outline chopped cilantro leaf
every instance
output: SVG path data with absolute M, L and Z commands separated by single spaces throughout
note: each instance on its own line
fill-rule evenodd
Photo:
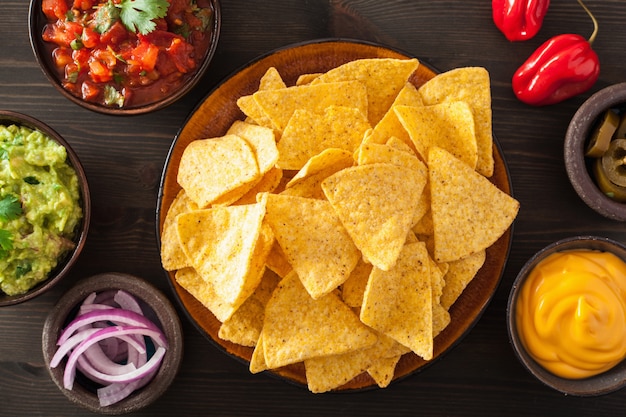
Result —
M 93 22 L 95 31 L 101 34 L 109 30 L 114 23 L 120 19 L 120 13 L 119 9 L 115 6 L 111 0 L 108 1 L 108 2 L 98 7 L 94 16 Z
M 40 182 L 36 177 L 32 176 L 27 176 L 22 179 L 27 183 L 32 185 L 36 185 L 40 184 Z
M 9 251 L 13 249 L 13 237 L 12 233 L 4 229 L 0 229 L 0 258 L 7 256 Z
M 120 10 L 120 18 L 128 30 L 145 34 L 149 33 L 155 29 L 156 23 L 152 20 L 165 17 L 170 4 L 167 0 L 122 0 L 117 6 Z
M 0 200 L 0 220 L 5 222 L 11 220 L 17 219 L 22 213 L 22 208 L 20 203 L 18 199 L 13 195 L 8 195 Z

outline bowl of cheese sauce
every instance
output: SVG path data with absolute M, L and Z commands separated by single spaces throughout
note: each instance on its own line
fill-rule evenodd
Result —
M 509 336 L 516 355 L 527 369 L 543 383 L 557 390 L 570 395 L 587 396 L 609 393 L 621 388 L 626 384 L 626 291 L 626 246 L 611 239 L 593 236 L 579 236 L 564 239 L 549 245 L 533 256 L 522 268 L 512 288 L 507 308 Z

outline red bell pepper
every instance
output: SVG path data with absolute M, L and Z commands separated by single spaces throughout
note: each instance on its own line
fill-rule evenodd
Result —
M 541 27 L 549 6 L 549 0 L 492 0 L 492 14 L 493 20 L 496 26 L 505 36 L 510 41 L 523 41 L 532 38 L 537 34 Z
M 528 104 L 539 106 L 553 104 L 560 102 L 584 92 L 591 88 L 598 79 L 600 71 L 599 59 L 596 53 L 591 47 L 597 33 L 597 22 L 586 7 L 580 2 L 594 22 L 594 32 L 588 40 L 577 34 L 563 34 L 553 37 L 540 46 L 518 69 L 513 76 L 512 81 L 513 90 L 518 99 Z

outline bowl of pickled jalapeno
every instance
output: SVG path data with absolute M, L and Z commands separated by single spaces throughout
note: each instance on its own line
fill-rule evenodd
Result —
M 29 14 L 30 41 L 35 56 L 46 77 L 61 94 L 82 107 L 101 113 L 115 115 L 129 115 L 142 114 L 161 109 L 175 102 L 189 92 L 205 74 L 216 48 L 220 29 L 221 16 L 219 0 L 31 0 Z
M 616 221 L 626 221 L 626 83 L 619 83 L 605 88 L 595 93 L 580 107 L 571 120 L 566 133 L 564 145 L 564 157 L 567 174 L 572 185 L 579 196 L 588 206 L 603 216 Z

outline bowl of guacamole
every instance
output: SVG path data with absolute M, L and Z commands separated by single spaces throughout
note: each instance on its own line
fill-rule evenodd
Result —
M 90 196 L 85 173 L 76 153 L 60 135 L 44 123 L 30 116 L 10 111 L 0 111 L 0 306 L 11 305 L 25 301 L 45 292 L 65 276 L 75 262 L 83 248 L 88 231 L 90 215 Z

